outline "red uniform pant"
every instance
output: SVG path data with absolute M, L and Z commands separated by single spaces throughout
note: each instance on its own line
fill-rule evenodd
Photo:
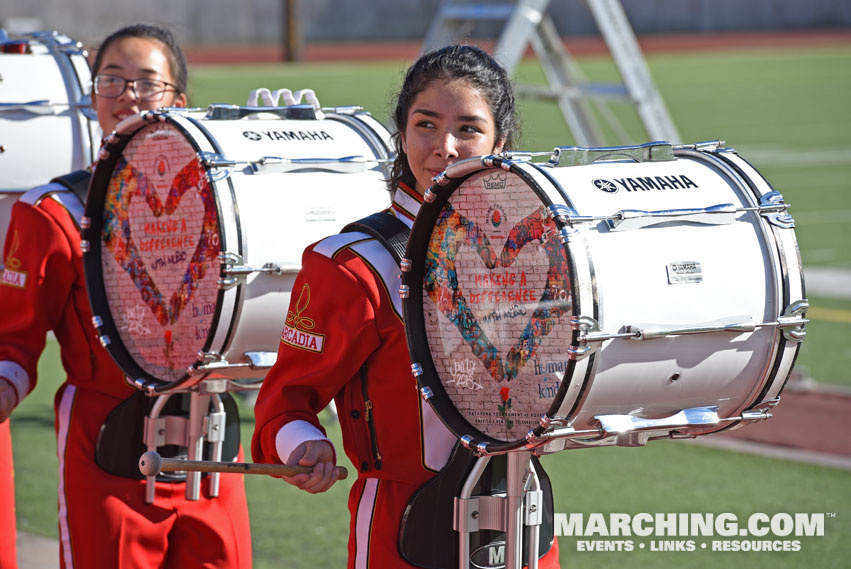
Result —
M 191 501 L 185 498 L 186 483 L 157 483 L 154 504 L 145 503 L 145 481 L 111 475 L 102 470 L 94 461 L 96 442 L 100 427 L 117 401 L 100 393 L 64 384 L 55 399 L 58 453 L 60 466 L 59 497 L 60 552 L 61 567 L 65 569 L 246 569 L 251 567 L 251 542 L 247 507 L 242 475 L 221 474 L 219 497 L 209 498 L 209 477 L 204 478 L 201 485 L 201 500 Z
M 0 569 L 17 569 L 16 550 L 16 527 L 12 443 L 10 429 L 10 422 L 7 420 L 0 424 Z

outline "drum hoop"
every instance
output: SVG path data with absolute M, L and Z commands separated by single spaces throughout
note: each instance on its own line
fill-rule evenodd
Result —
M 97 166 L 94 170 L 85 209 L 85 215 L 90 225 L 82 231 L 82 239 L 88 242 L 89 248 L 83 255 L 84 276 L 93 315 L 102 319 L 98 327 L 98 335 L 113 338 L 121 338 L 110 309 L 103 277 L 101 237 L 103 228 L 103 206 L 114 166 L 135 134 L 156 120 L 167 122 L 179 130 L 197 151 L 201 151 L 197 144 L 184 128 L 165 112 L 145 113 L 136 119 L 121 124 L 111 139 L 105 143 Z M 122 342 L 112 341 L 105 347 L 117 364 L 130 377 L 130 383 L 136 387 L 157 393 L 191 387 L 204 379 L 201 375 L 184 374 L 180 379 L 170 382 L 157 378 L 141 367 Z M 217 307 L 209 328 L 214 329 L 218 326 L 223 290 L 218 290 Z M 208 350 L 213 339 L 209 335 L 202 350 Z M 219 225 L 219 238 L 222 243 L 221 229 Z M 221 213 L 217 199 L 217 213 Z
M 427 338 L 424 314 L 422 285 L 424 274 L 423 251 L 416 245 L 428 243 L 437 217 L 456 189 L 474 174 L 492 168 L 484 165 L 480 168 L 451 180 L 444 186 L 432 186 L 431 191 L 438 197 L 432 202 L 423 204 L 414 223 L 405 256 L 411 263 L 411 270 L 402 274 L 402 283 L 408 287 L 408 296 L 402 300 L 407 341 L 412 363 L 421 365 L 421 373 L 416 377 L 419 389 L 428 388 L 433 392 L 428 401 L 442 422 L 469 448 L 485 443 L 488 453 L 505 453 L 526 445 L 526 440 L 502 441 L 489 436 L 475 428 L 450 401 L 437 372 L 431 353 L 423 339 Z M 493 168 L 499 167 L 520 177 L 538 197 L 544 206 L 552 205 L 540 186 L 520 165 L 501 158 L 493 158 Z M 545 417 L 551 417 L 558 410 L 571 382 L 562 381 Z M 547 429 L 543 423 L 532 429 L 531 434 L 537 437 Z M 564 377 L 569 378 L 576 362 L 570 358 Z M 591 366 L 583 379 L 583 392 L 589 379 Z M 576 344 L 579 332 L 573 330 L 571 342 Z M 565 254 L 572 270 L 572 259 L 565 246 Z M 564 226 L 560 221 L 554 220 L 559 230 Z M 576 283 L 571 278 L 571 288 L 575 289 Z M 549 180 L 562 189 L 548 176 Z

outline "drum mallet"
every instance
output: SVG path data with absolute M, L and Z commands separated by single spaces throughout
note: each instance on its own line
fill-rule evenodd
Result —
M 204 461 L 200 461 L 166 458 L 161 457 L 157 452 L 149 451 L 141 455 L 139 462 L 139 470 L 145 476 L 155 476 L 162 471 L 186 471 L 255 474 L 263 474 L 277 476 L 293 476 L 297 474 L 312 472 L 312 467 L 293 465 Z M 335 472 L 337 480 L 347 479 L 348 472 L 345 467 L 337 466 Z

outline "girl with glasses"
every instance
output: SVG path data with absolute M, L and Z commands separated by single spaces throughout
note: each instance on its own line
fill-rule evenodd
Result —
M 243 477 L 222 475 L 218 497 L 210 497 L 210 477 L 203 478 L 199 501 L 187 500 L 185 481 L 157 481 L 153 505 L 145 502 L 146 484 L 137 467 L 148 398 L 125 383 L 123 374 L 98 341 L 91 325 L 92 316 L 84 282 L 79 228 L 83 205 L 75 193 L 61 184 L 53 182 L 27 192 L 13 208 L 4 251 L 5 268 L 0 289 L 0 379 L 0 422 L 36 386 L 37 363 L 51 329 L 60 343 L 62 361 L 67 377 L 54 398 L 59 462 L 59 505 L 60 563 L 64 569 L 207 568 L 247 569 L 251 567 L 251 541 Z M 138 112 L 166 106 L 186 106 L 187 67 L 181 51 L 169 31 L 156 26 L 136 25 L 117 30 L 103 42 L 92 65 L 95 79 L 92 103 L 104 134 L 110 134 L 121 120 Z

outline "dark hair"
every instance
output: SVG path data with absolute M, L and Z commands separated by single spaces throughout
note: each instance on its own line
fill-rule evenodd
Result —
M 97 74 L 103 62 L 103 55 L 109 46 L 116 41 L 126 38 L 145 38 L 157 40 L 165 46 L 165 53 L 169 63 L 171 73 L 174 79 L 174 83 L 180 93 L 185 93 L 187 88 L 187 79 L 188 75 L 187 66 L 183 53 L 170 31 L 157 25 L 147 24 L 134 24 L 117 30 L 105 39 L 97 51 L 92 69 L 93 75 Z
M 518 129 L 513 89 L 510 78 L 504 68 L 482 48 L 469 45 L 453 45 L 431 51 L 421 56 L 408 70 L 396 99 L 395 108 L 392 115 L 396 130 L 393 136 L 397 153 L 388 182 L 390 191 L 395 190 L 401 180 L 413 187 L 415 183 L 406 154 L 402 149 L 401 134 L 405 132 L 409 110 L 417 96 L 434 80 L 465 80 L 485 97 L 494 118 L 496 141 L 502 140 L 504 150 L 513 149 Z

